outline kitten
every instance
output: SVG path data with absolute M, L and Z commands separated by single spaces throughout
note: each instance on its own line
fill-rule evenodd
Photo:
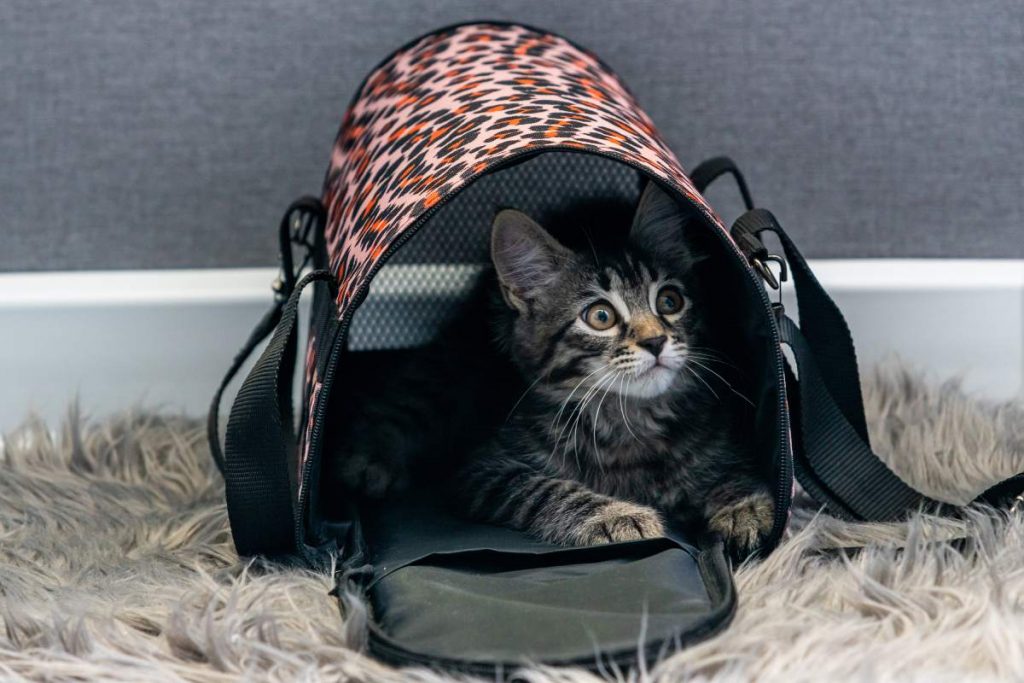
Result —
M 773 503 L 767 484 L 758 477 L 735 395 L 712 367 L 719 357 L 713 350 L 707 305 L 694 269 L 700 259 L 685 238 L 686 214 L 673 199 L 651 182 L 644 191 L 626 240 L 594 234 L 576 248 L 567 247 L 523 213 L 505 209 L 493 220 L 491 250 L 494 269 L 466 310 L 433 346 L 415 353 L 392 375 L 402 382 L 377 384 L 379 395 L 359 402 L 351 433 L 341 440 L 349 451 L 340 465 L 340 476 L 349 488 L 376 496 L 401 487 L 417 466 L 443 470 L 416 453 L 470 453 L 445 476 L 464 512 L 474 518 L 515 527 L 555 544 L 586 545 L 663 536 L 666 522 L 705 527 L 725 538 L 733 556 L 744 556 L 763 542 L 773 524 Z M 466 378 L 457 391 L 452 391 L 453 377 Z M 496 344 L 488 342 L 485 316 Z
M 773 502 L 767 484 L 758 477 L 733 393 L 722 387 L 716 392 L 704 378 L 712 361 L 707 310 L 694 269 L 699 259 L 685 240 L 685 214 L 673 199 L 651 182 L 642 196 L 625 248 L 569 250 L 523 213 L 506 209 L 494 220 L 491 251 L 505 308 L 497 314 L 498 338 L 530 388 L 495 438 L 476 452 L 458 479 L 471 516 L 523 529 L 550 542 L 575 546 L 662 536 L 666 519 L 685 524 L 700 521 L 725 538 L 734 556 L 751 552 L 765 539 L 773 524 Z

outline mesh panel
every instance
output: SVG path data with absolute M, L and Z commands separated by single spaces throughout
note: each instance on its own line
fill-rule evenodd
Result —
M 480 271 L 489 261 L 488 249 L 491 219 L 500 208 L 512 207 L 524 211 L 542 224 L 572 204 L 589 201 L 635 204 L 640 189 L 637 172 L 623 163 L 590 154 L 548 152 L 517 165 L 482 177 L 441 208 L 427 224 L 399 250 L 374 278 L 367 298 L 354 315 L 349 335 L 349 347 L 354 350 L 391 349 L 417 346 L 429 341 L 449 318 L 458 303 L 472 288 Z

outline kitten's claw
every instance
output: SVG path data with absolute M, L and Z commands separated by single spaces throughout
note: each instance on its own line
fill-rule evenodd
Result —
M 341 468 L 340 474 L 343 482 L 351 490 L 370 498 L 381 498 L 391 493 L 404 490 L 408 484 L 408 479 L 404 467 L 396 463 L 390 462 L 385 458 L 376 457 L 372 458 L 364 453 L 352 453 L 346 459 Z
M 765 492 L 757 492 L 722 507 L 713 513 L 708 520 L 708 526 L 711 531 L 722 536 L 731 555 L 738 559 L 744 558 L 760 546 L 771 531 L 774 521 L 774 508 L 771 496 Z
M 665 531 L 660 515 L 652 508 L 622 501 L 614 501 L 602 507 L 571 533 L 570 543 L 583 546 L 639 540 L 663 536 Z

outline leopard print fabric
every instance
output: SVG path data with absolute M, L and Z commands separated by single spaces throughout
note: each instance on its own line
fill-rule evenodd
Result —
M 693 186 L 677 160 L 621 81 L 596 57 L 560 37 L 517 25 L 469 24 L 431 34 L 391 57 L 369 75 L 347 113 L 333 149 L 323 197 L 329 215 L 326 233 L 331 268 L 338 280 L 338 315 L 343 316 L 375 264 L 416 220 L 474 179 L 517 156 L 545 150 L 566 149 L 610 155 L 636 165 L 684 194 L 717 226 L 723 224 Z
M 722 222 L 699 193 L 625 85 L 597 57 L 560 37 L 518 25 L 480 23 L 458 26 L 427 35 L 391 56 L 368 76 L 345 116 L 333 149 L 322 198 L 328 215 L 325 233 L 330 268 L 337 278 L 336 314 L 340 319 L 348 312 L 383 255 L 422 216 L 480 176 L 520 156 L 547 150 L 583 151 L 614 157 L 638 167 L 688 198 L 715 225 L 725 231 Z M 299 447 L 299 485 L 301 493 L 303 468 L 310 456 L 310 437 L 322 383 L 317 371 L 316 340 L 312 337 L 307 348 L 304 421 Z

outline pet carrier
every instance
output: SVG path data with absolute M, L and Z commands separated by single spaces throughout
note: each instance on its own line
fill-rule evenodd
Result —
M 922 507 L 944 507 L 903 483 L 870 451 L 852 341 L 842 317 L 772 213 L 754 207 L 742 177 L 729 159 L 713 159 L 687 175 L 623 83 L 595 55 L 557 35 L 515 24 L 475 23 L 438 30 L 403 46 L 369 73 L 348 108 L 332 151 L 321 199 L 305 198 L 290 206 L 280 226 L 282 269 L 274 305 L 233 363 L 210 409 L 210 446 L 224 474 L 232 532 L 239 554 L 316 560 L 332 553 L 340 557 L 337 595 L 361 595 L 369 606 L 369 649 L 386 660 L 489 673 L 528 662 L 592 666 L 652 657 L 711 635 L 729 622 L 736 597 L 721 542 L 679 536 L 586 548 L 551 547 L 515 531 L 454 518 L 428 496 L 415 494 L 377 506 L 352 500 L 321 481 L 321 458 L 330 449 L 328 423 L 345 419 L 343 407 L 373 380 L 372 362 L 427 342 L 470 288 L 475 273 L 486 260 L 489 229 L 496 207 L 514 206 L 540 219 L 567 201 L 637 200 L 642 182 L 653 180 L 696 216 L 716 266 L 712 278 L 732 340 L 731 357 L 741 365 L 755 407 L 748 418 L 763 472 L 774 483 L 776 516 L 766 552 L 779 542 L 786 525 L 794 477 L 833 514 L 861 520 L 892 520 Z M 735 175 L 748 210 L 727 230 L 700 192 L 723 173 Z M 230 414 L 222 458 L 216 422 L 220 394 L 247 357 L 266 335 L 270 341 L 241 386 Z M 767 294 L 791 275 L 799 303 L 800 327 Z M 306 353 L 297 354 L 299 295 L 309 284 L 314 292 Z M 1018 476 L 988 491 L 982 499 L 1000 504 L 1020 494 L 1024 481 Z M 292 415 L 292 380 L 297 357 L 303 358 L 304 382 L 297 431 Z M 766 231 L 778 235 L 786 258 L 770 254 L 760 238 Z M 793 347 L 799 381 L 784 362 L 782 344 Z M 301 246 L 302 263 L 292 261 L 295 246 Z

